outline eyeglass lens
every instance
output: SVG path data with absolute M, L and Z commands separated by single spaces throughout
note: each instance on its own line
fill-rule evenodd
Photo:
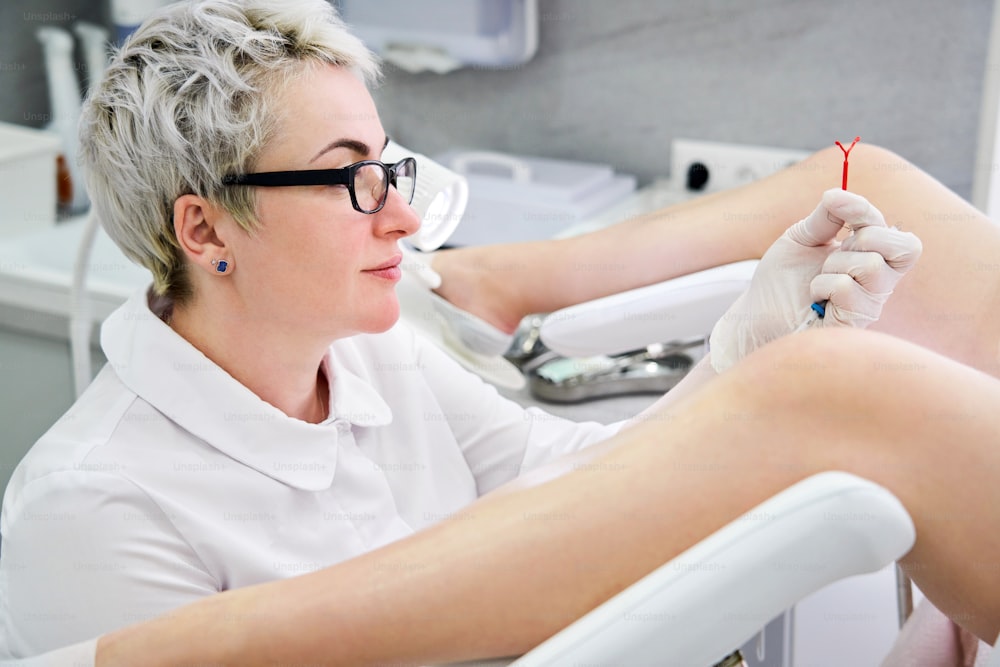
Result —
M 358 206 L 364 211 L 369 212 L 377 210 L 384 202 L 387 191 L 389 176 L 387 169 L 378 164 L 364 164 L 357 169 L 354 176 L 354 188 Z M 414 170 L 411 161 L 405 161 L 396 168 L 393 183 L 408 204 L 412 200 L 415 186 Z

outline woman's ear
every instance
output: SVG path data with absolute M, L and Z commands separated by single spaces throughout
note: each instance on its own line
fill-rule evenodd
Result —
M 223 240 L 225 236 L 218 227 L 223 216 L 219 208 L 198 195 L 186 194 L 175 199 L 173 210 L 173 222 L 175 235 L 185 255 L 194 266 L 212 274 L 225 274 L 232 270 L 233 260 L 230 249 Z

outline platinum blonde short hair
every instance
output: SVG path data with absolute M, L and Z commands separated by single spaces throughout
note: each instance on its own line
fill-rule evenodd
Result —
M 184 270 L 185 260 L 173 229 L 173 204 L 180 195 L 196 194 L 225 208 L 248 233 L 257 228 L 253 188 L 221 185 L 224 175 L 252 171 L 278 120 L 273 105 L 280 97 L 281 85 L 299 73 L 308 62 L 328 63 L 349 68 L 370 85 L 379 77 L 378 63 L 369 50 L 349 31 L 327 0 L 192 0 L 170 5 L 149 18 L 115 53 L 103 79 L 84 104 L 80 127 L 81 155 L 92 205 L 106 231 L 129 258 L 152 271 L 155 293 L 179 302 L 189 298 L 193 290 Z

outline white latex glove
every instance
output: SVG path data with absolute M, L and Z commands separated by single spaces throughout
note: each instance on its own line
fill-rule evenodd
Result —
M 884 304 L 903 275 L 916 263 L 923 247 L 915 235 L 887 226 L 881 213 L 863 197 L 840 189 L 833 189 L 824 193 L 821 203 L 808 217 L 790 227 L 763 255 L 748 289 L 730 308 L 713 329 L 710 340 L 711 363 L 716 372 L 721 373 L 758 347 L 798 329 L 814 318 L 813 326 L 842 326 L 865 327 L 879 318 Z M 810 306 L 815 302 L 825 303 L 825 318 L 816 319 Z M 841 243 L 834 239 L 844 225 L 854 232 Z

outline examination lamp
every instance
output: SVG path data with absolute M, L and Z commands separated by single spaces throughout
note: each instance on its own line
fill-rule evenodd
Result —
M 382 161 L 390 164 L 408 156 L 415 157 L 417 164 L 417 174 L 415 190 L 411 205 L 421 218 L 421 226 L 419 231 L 406 240 L 420 251 L 428 252 L 439 248 L 451 235 L 459 223 L 468 203 L 468 183 L 464 176 L 450 170 L 426 156 L 412 151 L 391 140 L 383 151 Z

